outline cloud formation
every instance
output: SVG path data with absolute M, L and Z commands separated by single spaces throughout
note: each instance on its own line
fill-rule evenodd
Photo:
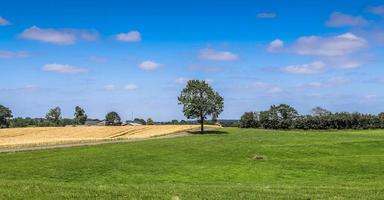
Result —
M 0 50 L 0 59 L 7 59 L 18 58 L 22 58 L 29 57 L 30 55 L 30 53 L 25 51 L 10 51 Z
M 278 15 L 276 13 L 272 12 L 262 12 L 257 14 L 257 18 L 268 19 L 274 18 Z
M 116 40 L 124 42 L 140 42 L 141 40 L 141 36 L 140 32 L 136 31 L 129 31 L 131 32 L 117 34 L 116 36 Z
M 305 85 L 304 86 L 304 87 L 315 88 L 327 88 L 334 87 L 348 83 L 350 80 L 348 78 L 340 77 L 335 77 L 327 80 L 321 81 L 311 82 Z
M 278 39 L 274 40 L 271 42 L 270 43 L 268 47 L 267 46 L 267 51 L 270 52 L 277 52 L 281 50 L 284 46 L 284 42 L 282 40 Z
M 258 81 L 251 84 L 250 88 L 260 90 L 269 94 L 275 94 L 283 92 L 283 89 L 273 84 L 266 82 L 260 81 Z
M 149 60 L 145 61 L 142 61 L 144 62 L 140 63 L 139 67 L 140 69 L 149 71 L 158 69 L 158 68 L 163 66 L 164 65 L 159 63 Z
M 59 64 L 53 63 L 55 64 L 45 64 L 42 69 L 43 71 L 50 72 L 65 74 L 78 74 L 85 73 L 88 71 L 87 69 L 75 66 L 63 64 Z
M 301 37 L 290 47 L 289 51 L 297 54 L 304 55 L 327 56 L 341 56 L 353 53 L 358 51 L 368 46 L 368 45 L 365 39 L 357 36 L 352 33 L 345 33 L 337 36 L 329 37 L 307 36 Z
M 124 86 L 124 89 L 130 91 L 137 90 L 139 87 L 135 84 L 128 84 Z
M 364 26 L 369 24 L 370 23 L 361 16 L 354 16 L 337 12 L 333 12 L 330 17 L 330 18 L 326 23 L 327 26 L 332 27 L 346 27 L 348 26 L 353 27 L 360 26 Z
M 61 45 L 69 45 L 74 44 L 78 41 L 92 41 L 97 40 L 99 34 L 95 31 L 89 30 L 63 29 L 54 29 L 48 28 L 46 29 L 40 28 L 36 26 L 32 26 L 32 27 L 26 29 L 20 34 L 20 38 L 31 40 L 35 40 L 43 42 Z
M 324 63 L 320 61 L 314 61 L 314 62 L 306 64 L 296 65 L 290 65 L 282 69 L 284 72 L 294 74 L 303 74 L 305 75 L 318 74 L 324 71 L 325 67 L 325 63 Z
M 104 86 L 104 90 L 111 91 L 115 90 L 116 88 L 117 87 L 113 84 L 109 84 Z
M 134 84 L 128 84 L 122 87 L 119 87 L 113 84 L 107 84 L 109 85 L 105 85 L 103 89 L 107 91 L 133 91 L 138 89 L 139 88 L 138 85 Z
M 0 16 L 0 26 L 6 26 L 11 25 L 11 22 L 4 18 Z
M 369 11 L 367 12 L 369 12 L 376 15 L 384 15 L 384 5 L 380 5 L 378 6 L 369 6 L 367 10 Z
M 198 57 L 201 59 L 209 60 L 222 61 L 231 61 L 238 60 L 239 58 L 239 56 L 235 54 L 228 51 L 219 51 L 209 48 L 205 48 L 207 49 L 202 49 L 199 53 Z

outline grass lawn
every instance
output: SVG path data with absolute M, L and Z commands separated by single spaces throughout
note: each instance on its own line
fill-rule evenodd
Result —
M 220 134 L 192 135 L 184 137 L 143 141 L 139 142 L 80 147 L 0 154 L 0 199 L 140 199 L 294 199 L 384 199 L 384 130 L 346 131 L 280 131 L 249 129 L 223 128 Z M 254 159 L 256 154 L 264 158 L 260 160 Z

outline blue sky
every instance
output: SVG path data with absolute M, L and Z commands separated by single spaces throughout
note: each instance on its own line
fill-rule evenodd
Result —
M 353 111 L 376 113 L 384 111 L 384 58 L 384 4 L 380 1 L 280 1 L 193 1 L 185 2 L 168 0 L 164 1 L 55 1 L 51 0 L 31 1 L 14 1 L 2 1 L 0 9 L 0 103 L 12 109 L 15 116 L 43 117 L 49 108 L 60 105 L 64 117 L 72 117 L 75 105 L 83 106 L 91 118 L 103 118 L 108 111 L 118 111 L 124 119 L 130 119 L 133 111 L 134 117 L 151 118 L 158 120 L 184 119 L 176 97 L 189 78 L 206 80 L 225 98 L 225 109 L 220 118 L 236 119 L 245 111 L 266 110 L 270 104 L 285 103 L 291 104 L 304 114 L 317 105 L 335 111 Z

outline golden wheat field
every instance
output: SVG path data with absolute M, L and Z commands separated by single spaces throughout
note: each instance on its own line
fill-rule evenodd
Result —
M 186 131 L 199 128 L 199 125 L 153 125 L 149 126 L 93 126 L 71 127 L 43 127 L 21 128 L 0 129 L 0 148 L 6 148 L 25 147 L 75 143 L 109 140 L 126 139 L 132 139 L 147 138 L 164 135 Z

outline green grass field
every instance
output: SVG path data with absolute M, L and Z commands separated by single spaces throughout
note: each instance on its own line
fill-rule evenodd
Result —
M 384 199 L 384 130 L 356 131 L 280 131 L 230 128 L 220 129 L 220 134 L 195 135 L 177 138 L 162 139 L 137 142 L 48 150 L 0 154 L 0 199 L 140 199 L 313 199 Z M 254 159 L 255 155 L 260 155 L 264 158 L 260 160 Z

